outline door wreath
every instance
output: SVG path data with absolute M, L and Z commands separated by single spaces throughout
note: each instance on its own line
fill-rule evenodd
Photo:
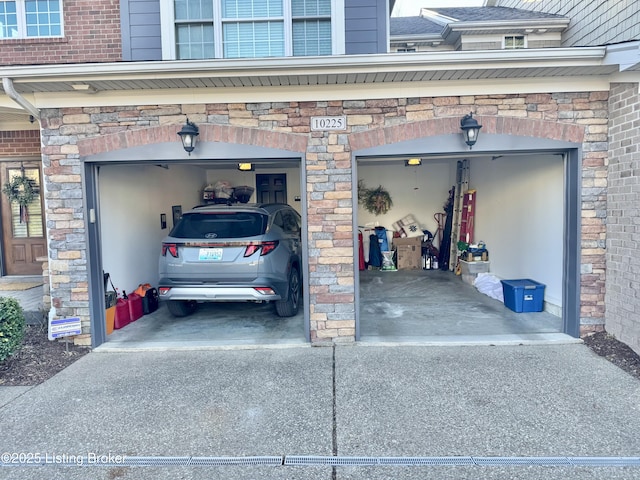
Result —
M 11 203 L 17 203 L 20 208 L 20 223 L 28 223 L 28 213 L 27 206 L 31 203 L 38 197 L 39 193 L 34 181 L 23 174 L 22 175 L 13 177 L 11 181 L 5 184 L 2 191 L 8 198 Z
M 381 185 L 370 190 L 361 179 L 358 184 L 358 198 L 359 202 L 367 211 L 376 215 L 386 214 L 390 210 L 393 205 L 393 203 L 389 193 Z

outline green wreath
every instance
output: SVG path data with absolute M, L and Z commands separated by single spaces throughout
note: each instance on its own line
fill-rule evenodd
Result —
M 14 177 L 11 181 L 5 184 L 2 191 L 8 197 L 9 201 L 17 203 L 22 207 L 26 207 L 36 199 L 38 195 L 38 191 L 34 186 L 34 181 L 23 175 Z
M 361 179 L 358 183 L 358 201 L 367 211 L 376 215 L 386 214 L 390 210 L 393 205 L 390 195 L 381 185 L 376 188 L 369 189 Z

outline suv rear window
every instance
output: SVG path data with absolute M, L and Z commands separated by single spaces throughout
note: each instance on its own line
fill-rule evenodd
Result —
M 213 213 L 202 212 L 196 213 L 186 213 L 171 232 L 170 236 L 177 238 L 192 238 L 201 239 L 224 238 L 239 238 L 256 236 L 263 234 L 266 228 L 268 217 L 259 213 L 245 212 Z

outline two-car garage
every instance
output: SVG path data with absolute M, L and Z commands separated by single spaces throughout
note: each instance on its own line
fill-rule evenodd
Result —
M 490 152 L 462 152 L 459 145 L 447 146 L 457 139 L 453 134 L 434 151 L 423 142 L 404 143 L 353 152 L 352 163 L 358 179 L 369 185 L 384 185 L 393 199 L 393 208 L 385 215 L 372 215 L 360 206 L 353 218 L 356 336 L 361 341 L 422 341 L 465 336 L 488 339 L 507 334 L 519 339 L 531 334 L 570 333 L 578 326 L 568 323 L 565 295 L 576 291 L 565 287 L 573 282 L 570 271 L 572 226 L 572 166 L 576 152 L 560 147 L 515 151 L 501 147 L 498 135 L 491 139 L 494 147 Z M 301 157 L 288 152 L 241 145 L 226 145 L 226 158 L 206 158 L 206 149 L 191 157 L 175 151 L 158 154 L 160 145 L 108 153 L 86 159 L 88 193 L 95 192 L 95 237 L 91 256 L 92 270 L 109 272 L 116 288 L 129 292 L 144 282 L 156 284 L 160 244 L 173 225 L 175 214 L 203 202 L 203 189 L 222 180 L 233 186 L 251 186 L 259 192 L 261 178 L 275 175 L 285 178 L 286 201 L 303 215 L 303 239 L 323 234 L 309 230 L 308 187 Z M 433 215 L 441 211 L 449 191 L 457 182 L 459 161 L 469 161 L 469 187 L 477 191 L 477 209 L 475 215 L 475 239 L 485 242 L 490 253 L 490 272 L 500 278 L 533 278 L 545 284 L 545 313 L 515 314 L 498 302 L 483 295 L 449 271 L 420 270 L 387 272 L 358 269 L 358 231 L 363 227 L 377 225 L 387 227 L 391 246 L 393 223 L 409 214 L 414 216 L 421 228 L 434 233 L 440 230 Z M 303 307 L 297 316 L 282 320 L 275 315 L 272 306 L 240 303 L 202 304 L 196 313 L 184 318 L 173 318 L 162 305 L 159 310 L 107 335 L 104 321 L 94 323 L 95 334 L 107 348 L 148 348 L 174 345 L 199 346 L 304 343 L 310 339 L 314 280 L 305 270 L 303 282 Z M 304 241 L 307 265 L 313 265 L 317 251 Z M 420 166 L 405 166 L 405 159 L 418 156 L 423 160 Z M 250 171 L 238 170 L 239 163 L 251 163 Z

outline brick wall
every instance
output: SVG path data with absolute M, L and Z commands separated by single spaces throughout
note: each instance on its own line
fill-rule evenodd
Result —
M 282 148 L 306 153 L 307 199 L 311 335 L 315 343 L 353 341 L 355 332 L 355 278 L 352 218 L 355 204 L 352 194 L 351 151 L 359 149 L 442 134 L 459 134 L 459 119 L 471 110 L 475 111 L 486 133 L 522 135 L 583 143 L 581 322 L 588 327 L 604 324 L 605 238 L 608 92 L 591 93 L 515 95 L 486 95 L 455 97 L 392 98 L 379 100 L 275 103 L 140 106 L 101 108 L 79 108 L 43 111 L 43 157 L 50 242 L 50 271 L 53 304 L 59 315 L 82 317 L 87 333 L 89 328 L 85 236 L 83 217 L 80 155 L 84 156 L 156 142 L 176 141 L 176 132 L 188 117 L 199 125 L 201 141 L 219 141 Z M 310 116 L 347 115 L 348 130 L 340 133 L 310 132 Z
M 640 300 L 637 295 L 640 290 L 640 257 L 637 244 L 640 239 L 640 177 L 638 167 L 640 136 L 638 125 L 640 121 L 640 100 L 638 84 L 612 84 L 610 103 L 610 124 L 609 179 L 607 213 L 607 230 L 606 327 L 607 331 L 632 347 L 636 352 L 640 353 Z
M 0 131 L 0 158 L 11 157 L 40 156 L 41 147 L 39 130 L 33 130 L 31 131 Z
M 63 6 L 64 16 L 64 38 L 0 39 L 0 65 L 29 65 L 71 63 L 94 62 L 112 62 L 121 60 L 122 54 L 119 7 L 119 0 L 64 0 Z

